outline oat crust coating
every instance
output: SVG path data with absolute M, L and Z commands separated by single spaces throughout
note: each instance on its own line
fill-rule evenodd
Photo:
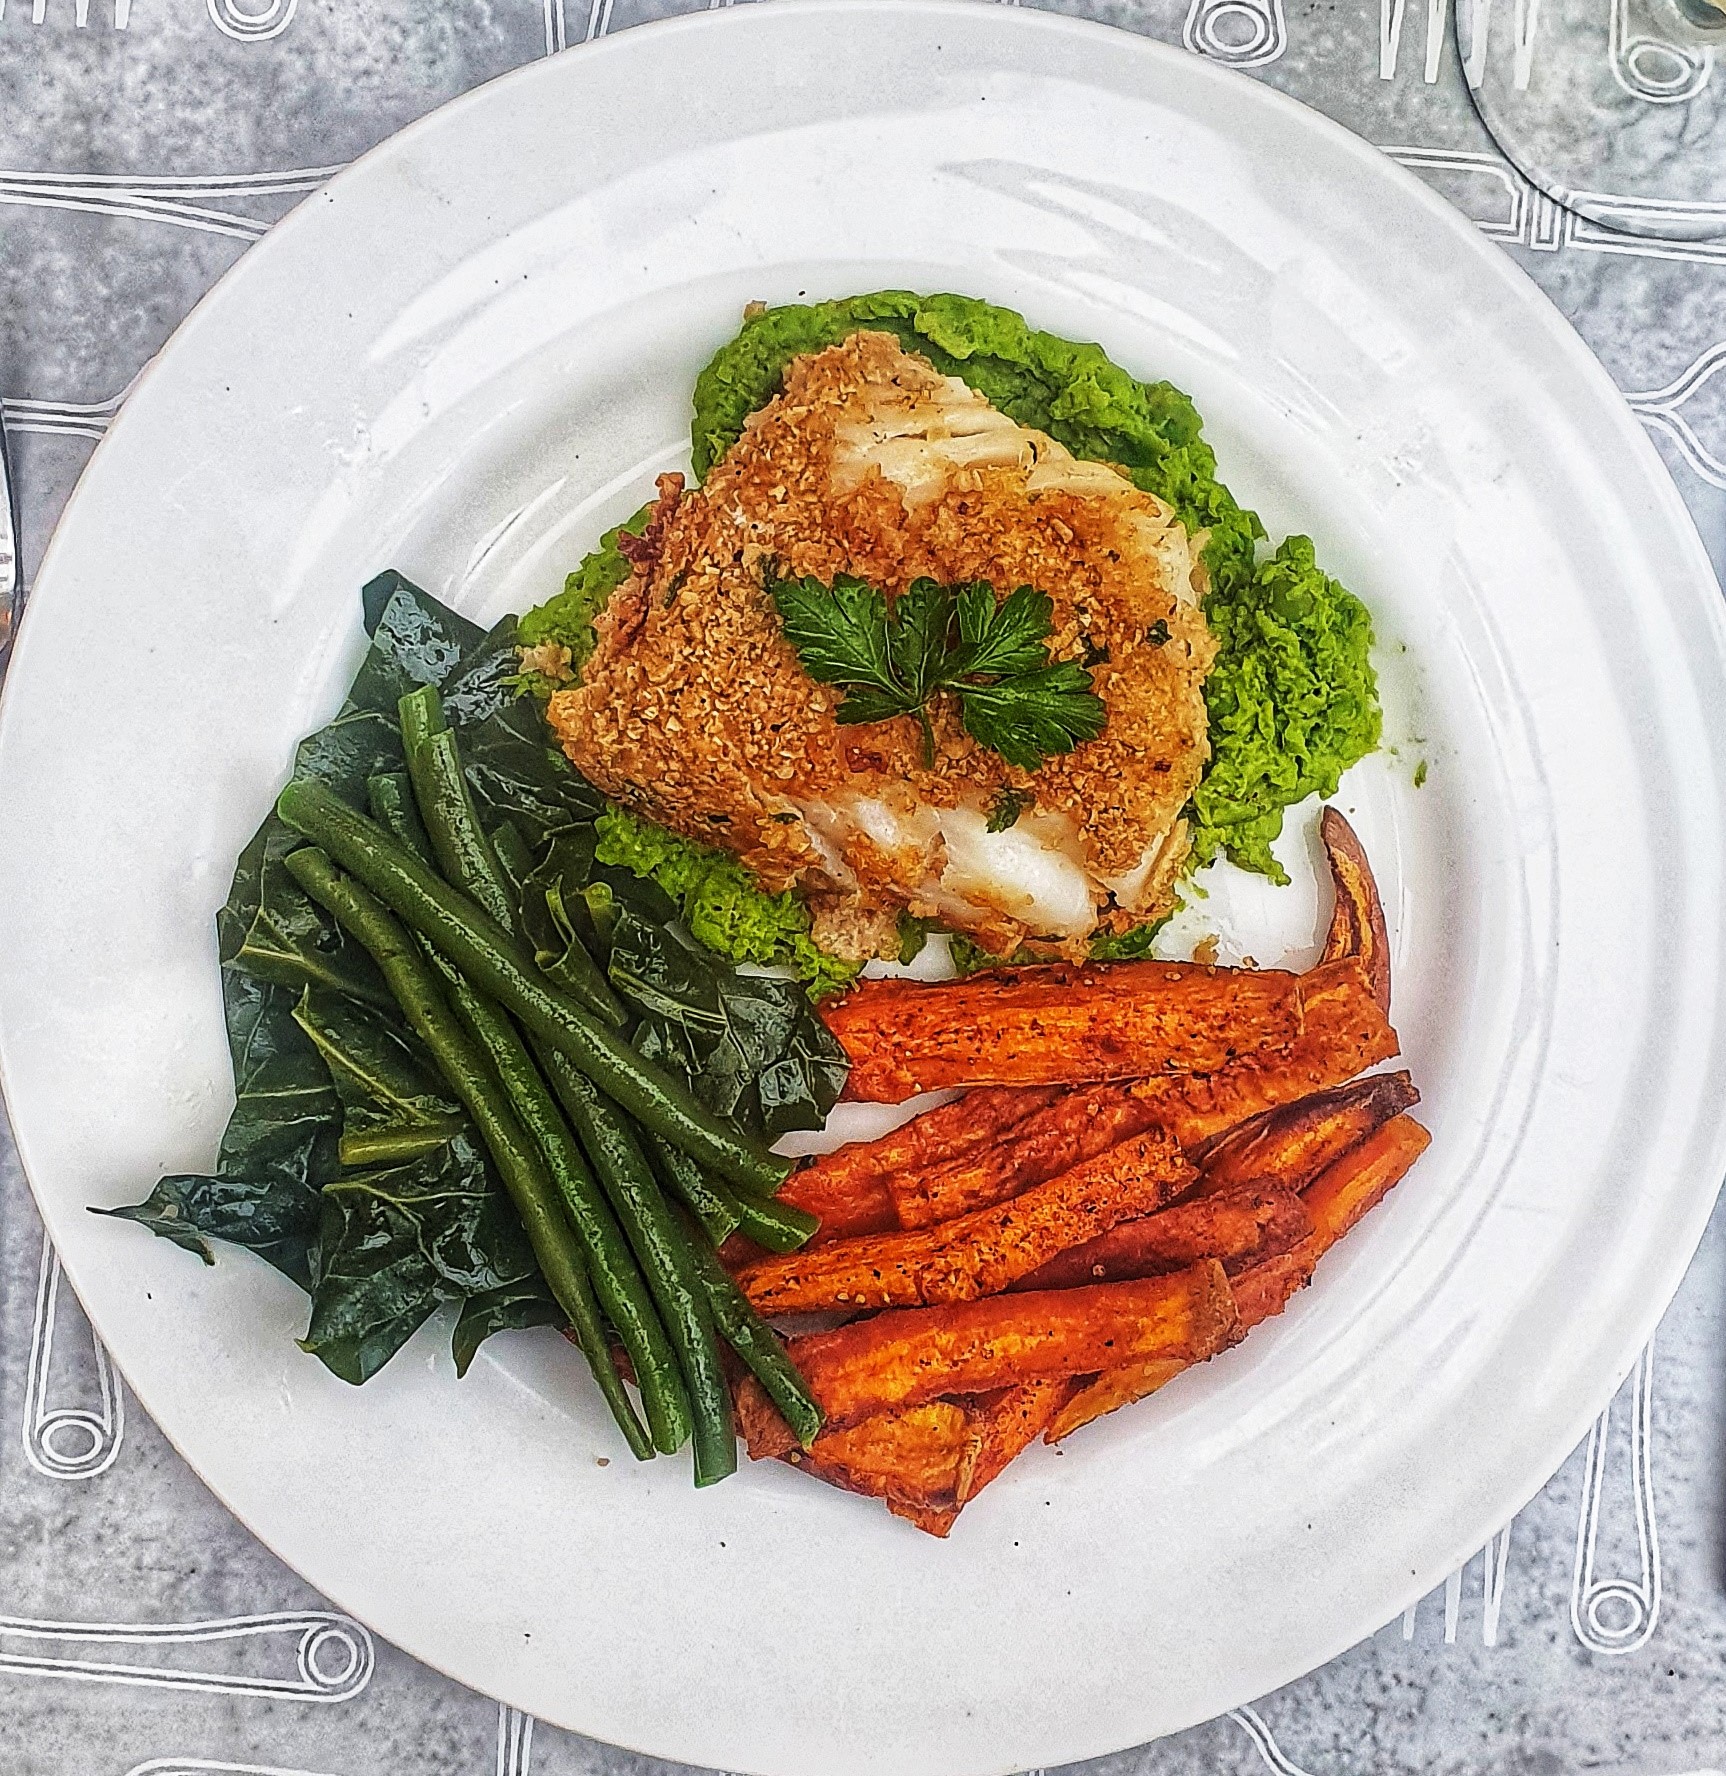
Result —
M 569 757 L 607 796 L 686 837 L 733 851 L 771 891 L 797 884 L 812 895 L 825 939 L 853 956 L 878 951 L 900 908 L 962 925 L 997 954 L 1039 935 L 1002 905 L 958 919 L 929 892 L 941 869 L 940 847 L 887 843 L 829 812 L 869 797 L 906 816 L 921 807 L 987 809 L 1004 786 L 1031 792 L 1039 833 L 1077 857 L 1094 879 L 1101 924 L 1131 924 L 1164 906 L 1186 847 L 1179 816 L 1209 757 L 1202 686 L 1216 649 L 1202 616 L 1201 538 L 1188 538 L 1169 508 L 1110 468 L 1077 462 L 1045 435 L 1017 427 L 886 334 L 864 332 L 789 365 L 781 394 L 760 411 L 699 489 L 663 476 L 653 525 L 633 549 L 635 569 L 602 614 L 580 685 L 553 695 L 547 717 Z M 1105 733 L 1026 774 L 964 733 L 949 697 L 932 706 L 936 758 L 925 765 L 921 731 L 913 718 L 842 727 L 834 718 L 841 691 L 811 682 L 784 636 L 763 576 L 770 567 L 787 576 L 857 574 L 894 596 L 916 578 L 1035 586 L 1053 599 L 1052 657 L 1092 660 L 1093 688 L 1109 709 Z M 880 466 L 942 404 L 932 450 L 964 456 L 967 427 L 992 426 L 991 443 L 913 487 Z M 1100 879 L 1126 876 L 1162 845 L 1131 918 L 1116 910 Z

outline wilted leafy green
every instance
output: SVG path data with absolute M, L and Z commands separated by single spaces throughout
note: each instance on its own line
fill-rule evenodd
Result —
M 605 951 L 608 978 L 638 1019 L 634 1039 L 641 1054 L 685 1074 L 708 1107 L 771 1139 L 794 1129 L 819 1128 L 843 1088 L 847 1067 L 843 1051 L 794 982 L 771 976 L 740 974 L 682 938 L 641 890 L 652 884 L 613 881 Z
M 531 849 L 538 850 L 555 835 L 590 824 L 605 805 L 598 793 L 578 774 L 554 742 L 537 705 L 519 695 L 515 685 L 518 639 L 516 618 L 505 618 L 468 651 L 441 690 L 445 717 L 456 731 L 472 791 L 488 826 L 504 820 L 512 822 Z
M 378 1370 L 441 1303 L 530 1287 L 537 1273 L 514 1214 L 491 1181 L 489 1163 L 472 1134 L 465 1129 L 409 1164 L 345 1174 L 324 1188 L 320 1266 L 313 1291 L 310 1325 L 302 1344 L 344 1379 L 358 1385 Z
M 443 1088 L 431 1062 L 399 1020 L 375 1013 L 340 993 L 308 987 L 294 1011 L 295 1021 L 311 1040 L 328 1071 L 342 1111 L 342 1135 L 338 1151 L 343 1166 L 399 1164 L 418 1157 L 446 1143 L 464 1127 L 463 1114 Z
M 534 1274 L 484 1293 L 465 1297 L 452 1336 L 452 1352 L 458 1377 L 465 1374 L 482 1342 L 496 1332 L 562 1324 L 565 1317 L 535 1269 Z
M 306 1289 L 312 1305 L 304 1346 L 350 1383 L 368 1380 L 442 1304 L 459 1304 L 451 1343 L 459 1373 L 493 1331 L 561 1322 L 516 1215 L 474 1130 L 394 1005 L 374 965 L 297 886 L 282 861 L 301 841 L 271 815 L 243 851 L 217 927 L 237 1099 L 212 1176 L 165 1176 L 144 1202 L 114 1211 L 212 1262 L 212 1238 L 251 1248 Z M 517 638 L 512 618 L 485 634 L 394 574 L 374 580 L 363 595 L 371 644 L 340 713 L 298 749 L 295 769 L 320 777 L 363 808 L 369 780 L 404 768 L 395 699 L 421 683 L 438 683 L 475 798 L 522 900 L 526 931 L 555 975 L 560 952 L 589 939 L 603 957 L 614 949 L 652 1009 L 640 1031 L 688 1069 L 700 1092 L 760 1128 L 812 1127 L 843 1085 L 844 1058 L 791 982 L 741 979 L 704 950 L 659 931 L 682 970 L 653 962 L 641 928 L 672 925 L 680 908 L 657 884 L 595 861 L 602 800 L 550 743 L 540 713 L 510 685 Z M 607 908 L 605 932 L 596 929 L 589 901 Z
M 315 1261 L 322 1185 L 336 1175 L 339 1104 L 327 1071 L 292 1018 L 294 995 L 270 983 L 229 971 L 224 977 L 225 1010 L 236 1085 L 236 1108 L 223 1136 L 215 1176 L 175 1175 L 162 1178 L 144 1203 L 102 1212 L 137 1221 L 211 1262 L 208 1237 L 249 1247 L 303 1287 L 310 1287 Z
M 480 1338 L 502 1327 L 543 1323 L 554 1315 L 518 1225 L 464 1119 L 399 1017 L 373 963 L 292 881 L 281 860 L 302 841 L 271 814 L 242 854 L 217 925 L 237 1097 L 212 1176 L 164 1177 L 144 1202 L 115 1212 L 208 1259 L 210 1238 L 249 1247 L 309 1290 L 313 1306 L 306 1345 L 349 1381 L 364 1381 L 444 1300 L 475 1303 L 457 1323 L 457 1365 L 465 1369 Z M 515 661 L 512 621 L 488 635 L 393 573 L 368 584 L 362 597 L 370 644 L 341 712 L 297 749 L 295 770 L 319 777 L 359 807 L 370 776 L 404 768 L 395 701 L 418 684 L 439 683 L 473 769 L 473 787 L 482 807 L 516 818 L 538 838 L 590 820 L 603 803 L 548 742 L 540 717 L 500 683 Z

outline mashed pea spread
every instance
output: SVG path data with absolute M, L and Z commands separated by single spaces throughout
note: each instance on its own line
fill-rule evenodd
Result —
M 1317 564 L 1310 540 L 1296 535 L 1269 550 L 1263 524 L 1222 485 L 1192 401 L 1169 384 L 1137 381 L 1095 345 L 1076 344 L 1033 329 L 1016 313 L 967 297 L 886 291 L 834 301 L 758 311 L 702 371 L 695 388 L 692 452 L 695 474 L 703 480 L 741 435 L 746 420 L 780 393 L 788 364 L 866 331 L 889 334 L 944 376 L 956 377 L 1014 422 L 1046 434 L 1079 459 L 1113 464 L 1138 488 L 1171 506 L 1189 532 L 1204 532 L 1205 620 L 1218 646 L 1203 688 L 1210 756 L 1185 808 L 1192 868 L 1224 855 L 1243 868 L 1287 880 L 1271 851 L 1287 808 L 1313 794 L 1333 794 L 1342 773 L 1378 745 L 1381 722 L 1368 613 L 1357 599 Z M 736 860 L 620 810 L 601 823 L 602 859 L 652 878 L 678 899 L 697 938 L 731 959 L 788 964 L 817 994 L 845 983 L 855 971 L 815 945 L 807 910 L 796 892 L 765 893 Z M 593 649 L 593 621 L 632 571 L 620 535 L 642 531 L 647 509 L 601 539 L 558 594 L 520 622 L 526 685 L 544 694 L 567 682 Z M 1115 955 L 1125 941 L 1119 931 L 1100 940 Z

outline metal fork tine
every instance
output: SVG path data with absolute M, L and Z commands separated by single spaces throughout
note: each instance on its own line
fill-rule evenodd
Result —
M 11 471 L 6 442 L 4 404 L 0 401 L 0 671 L 8 659 L 23 598 L 20 528 L 14 478 Z

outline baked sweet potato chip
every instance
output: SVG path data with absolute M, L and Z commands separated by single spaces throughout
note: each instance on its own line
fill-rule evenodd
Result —
M 1285 972 L 1146 961 L 1110 964 L 1029 966 L 993 971 L 939 984 L 891 978 L 864 981 L 822 1013 L 853 1063 L 846 1094 L 854 1099 L 897 1103 L 920 1092 L 959 1086 L 1069 1084 L 1173 1074 L 1213 1073 L 1237 1057 L 1262 1050 L 1287 1050 L 1303 1029 L 1299 977 Z
M 959 1467 L 955 1496 L 957 1505 L 965 1505 L 997 1477 L 1021 1453 L 1047 1431 L 1067 1397 L 1071 1385 L 1065 1378 L 1026 1384 L 974 1399 L 969 1408 L 966 1447 Z
M 816 1215 L 822 1224 L 809 1244 L 816 1245 L 855 1235 L 889 1230 L 901 1225 L 885 1180 L 909 1170 L 934 1167 L 978 1148 L 987 1147 L 1060 1095 L 1056 1087 L 1024 1088 L 981 1088 L 917 1117 L 873 1141 L 850 1143 L 811 1162 L 793 1175 L 778 1192 L 778 1200 Z
M 1332 919 L 1322 953 L 1325 961 L 1351 956 L 1359 960 L 1380 1006 L 1388 1016 L 1391 1000 L 1390 954 L 1387 928 L 1378 889 L 1363 848 L 1349 821 L 1336 809 L 1328 805 L 1321 814 L 1320 835 L 1326 854 L 1335 896 Z
M 1346 957 L 1319 965 L 1296 979 L 1303 1026 L 1298 1039 L 1287 1049 L 1246 1054 L 1213 1074 L 1142 1080 L 1133 1089 L 1153 1111 L 1156 1124 L 1169 1130 L 1189 1150 L 1263 1111 L 1343 1083 L 1398 1052 L 1398 1041 L 1357 958 Z
M 971 1300 L 1000 1291 L 1067 1248 L 1091 1240 L 1123 1220 L 1151 1213 L 1190 1187 L 1196 1174 L 1178 1146 L 1161 1130 L 1132 1137 L 1007 1201 L 928 1229 L 868 1236 L 763 1259 L 742 1269 L 737 1279 L 754 1306 L 765 1315 L 930 1305 Z
M 1153 1112 L 1127 1085 L 1112 1083 L 1066 1090 L 989 1143 L 980 1144 L 937 1165 L 909 1168 L 889 1175 L 885 1185 L 892 1196 L 901 1228 L 930 1227 L 1009 1199 L 1156 1125 Z
M 1054 1445 L 1078 1428 L 1118 1408 L 1146 1398 L 1193 1364 L 1182 1359 L 1149 1359 L 1069 1384 L 1067 1395 L 1059 1410 L 1053 1415 L 1045 1433 L 1045 1440 Z
M 1367 1076 L 1265 1112 L 1204 1143 L 1192 1155 L 1201 1172 L 1200 1192 L 1207 1194 L 1256 1183 L 1297 1192 L 1305 1190 L 1322 1171 L 1366 1139 L 1376 1129 L 1419 1102 L 1419 1094 L 1406 1071 Z
M 852 1426 L 823 1433 L 809 1451 L 781 1448 L 774 1439 L 751 1449 L 752 1454 L 774 1456 L 830 1484 L 882 1500 L 895 1512 L 929 1533 L 945 1537 L 962 1507 L 1002 1472 L 1016 1456 L 1045 1433 L 1066 1396 L 1068 1383 L 1056 1381 L 1003 1389 L 970 1399 L 942 1400 L 873 1415 Z
M 1241 1326 L 1250 1327 L 1281 1311 L 1291 1297 L 1310 1281 L 1317 1262 L 1403 1177 L 1431 1141 L 1425 1128 L 1408 1116 L 1400 1116 L 1382 1126 L 1360 1146 L 1331 1165 L 1308 1189 L 1302 1200 L 1313 1222 L 1313 1232 L 1301 1243 L 1284 1254 L 1247 1269 L 1233 1280 Z
M 1156 1275 L 1214 1258 L 1231 1268 L 1238 1262 L 1265 1258 L 1291 1249 L 1312 1233 L 1311 1215 L 1293 1192 L 1249 1186 L 1180 1203 L 1142 1218 L 1122 1222 L 1085 1243 L 1068 1248 L 1010 1285 L 1015 1290 L 1056 1289 Z
M 936 1401 L 866 1419 L 853 1426 L 821 1434 L 809 1451 L 790 1450 L 783 1459 L 846 1489 L 925 1509 L 955 1506 L 961 1465 L 967 1455 L 972 1418 L 962 1405 L 947 1401 Z
M 1101 1370 L 1152 1357 L 1191 1357 L 1234 1335 L 1237 1323 L 1232 1293 L 1221 1265 L 1209 1261 L 1186 1271 L 1139 1281 L 989 1298 L 947 1306 L 897 1310 L 792 1340 L 787 1349 L 834 1429 L 878 1413 L 942 1398 Z

